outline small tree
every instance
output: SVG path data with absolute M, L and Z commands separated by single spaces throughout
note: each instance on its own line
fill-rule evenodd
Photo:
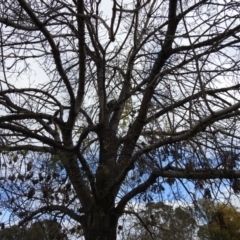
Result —
M 179 200 L 195 198 L 196 189 L 203 191 L 209 196 L 217 193 L 221 187 L 238 192 L 240 175 L 239 166 L 239 88 L 240 44 L 239 1 L 196 0 L 136 0 L 112 1 L 111 11 L 107 13 L 104 1 L 62 0 L 0 0 L 0 54 L 1 60 L 0 91 L 0 103 L 1 197 L 0 207 L 11 213 L 10 221 L 23 225 L 34 219 L 51 216 L 60 221 L 68 221 L 70 225 L 79 225 L 86 240 L 116 240 L 118 221 L 130 201 L 166 200 L 171 194 Z M 165 188 L 170 189 L 164 195 Z

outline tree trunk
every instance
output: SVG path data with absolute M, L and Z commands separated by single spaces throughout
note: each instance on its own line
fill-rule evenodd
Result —
M 91 211 L 91 213 L 86 219 L 85 226 L 83 226 L 84 236 L 85 236 L 85 240 L 116 240 L 117 236 L 117 228 L 118 220 L 119 216 L 115 213 L 112 211 L 113 212 L 103 213 L 105 212 L 98 208 L 95 208 L 95 209 Z

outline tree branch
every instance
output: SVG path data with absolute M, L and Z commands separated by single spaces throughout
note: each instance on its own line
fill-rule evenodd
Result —
M 19 222 L 19 226 L 21 226 L 23 225 L 34 218 L 37 215 L 42 213 L 42 214 L 50 212 L 59 211 L 60 211 L 64 213 L 73 219 L 78 222 L 81 222 L 81 216 L 76 214 L 74 211 L 64 206 L 54 205 L 50 205 L 48 206 L 42 207 L 35 211 L 31 213 L 23 220 Z
M 62 66 L 61 57 L 60 59 L 60 54 L 59 50 L 54 41 L 51 35 L 47 29 L 44 25 L 38 18 L 31 8 L 27 3 L 25 0 L 18 0 L 18 1 L 21 6 L 26 12 L 32 20 L 37 26 L 46 38 L 48 41 L 52 49 L 52 52 L 55 63 L 58 71 L 65 84 L 71 100 L 73 105 L 75 105 L 75 99 L 72 87 L 68 78 Z

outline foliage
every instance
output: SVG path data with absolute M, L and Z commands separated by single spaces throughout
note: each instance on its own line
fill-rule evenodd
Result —
M 31 227 L 27 228 L 20 228 L 16 225 L 11 227 L 0 230 L 0 236 L 1 240 L 66 240 L 68 239 L 66 235 L 66 234 L 61 231 L 61 225 L 56 222 L 49 220 L 43 220 L 45 221 L 37 222 L 33 223 Z
M 201 199 L 194 205 L 185 207 L 179 206 L 173 206 L 162 202 L 154 203 L 147 203 L 145 208 L 144 208 L 135 215 L 136 217 L 131 220 L 132 224 L 134 230 L 130 233 L 124 232 L 123 239 L 131 240 L 136 239 L 146 240 L 153 239 L 166 240 L 177 239 L 181 240 L 188 239 L 211 240 L 237 240 L 240 236 L 240 214 L 239 210 L 231 205 L 218 202 L 207 199 Z
M 215 204 L 211 201 L 205 201 L 203 202 L 202 203 L 202 207 L 203 213 L 207 222 L 208 223 L 202 226 L 201 226 L 198 232 L 199 239 L 204 240 L 210 239 L 211 240 L 236 240 L 240 238 L 240 213 L 235 207 L 224 204 Z
M 14 240 L 21 239 L 23 240 L 26 234 L 26 232 L 22 229 L 21 229 L 17 226 L 13 226 L 10 228 L 3 229 L 0 231 L 0 235 L 1 239 L 6 240 Z
M 177 239 L 181 240 L 190 239 L 194 239 L 197 227 L 197 223 L 193 215 L 193 209 L 189 207 L 174 207 L 170 205 L 166 204 L 162 202 L 156 203 L 150 203 L 146 204 L 146 209 L 144 209 L 138 213 L 138 217 L 135 224 L 135 232 L 131 234 L 127 239 L 139 239 L 144 240 L 151 239 L 172 240 Z M 143 226 L 138 222 L 140 218 Z
M 239 134 L 240 47 L 240 1 L 199 0 L 170 0 L 112 0 L 109 12 L 105 1 L 63 0 L 0 0 L 0 139 L 0 209 L 11 215 L 6 221 L 23 226 L 37 220 L 49 218 L 69 224 L 78 238 L 82 234 L 86 240 L 116 240 L 119 220 L 129 205 L 139 202 L 196 201 L 199 196 L 219 198 L 222 188 L 229 189 L 229 193 L 240 193 Z

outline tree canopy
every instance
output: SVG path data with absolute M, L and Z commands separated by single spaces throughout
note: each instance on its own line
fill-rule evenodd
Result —
M 239 153 L 240 129 L 239 125 L 240 55 L 240 1 L 197 0 L 114 0 L 110 2 L 88 0 L 0 0 L 0 113 L 0 149 L 1 153 L 0 172 L 0 208 L 11 214 L 8 220 L 23 226 L 36 219 L 50 217 L 79 228 L 79 234 L 83 234 L 86 240 L 116 240 L 119 218 L 125 213 L 129 203 L 153 201 L 195 201 L 201 196 L 208 198 L 218 198 L 221 194 L 227 196 L 240 191 Z

